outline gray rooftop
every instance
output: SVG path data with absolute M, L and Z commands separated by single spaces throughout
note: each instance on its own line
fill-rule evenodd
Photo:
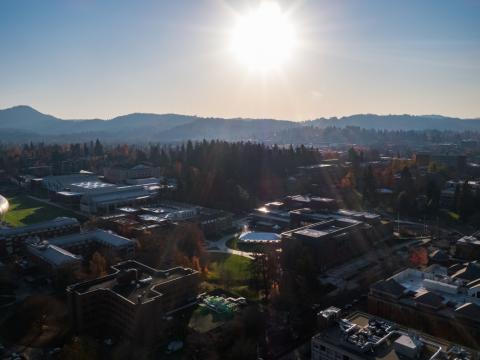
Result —
M 346 353 L 352 354 L 358 358 L 374 360 L 381 359 L 396 360 L 414 358 L 419 360 L 444 359 L 478 359 L 479 354 L 474 351 L 426 334 L 418 333 L 386 320 L 374 317 L 368 314 L 357 312 L 346 318 L 337 320 L 324 331 L 314 336 L 312 342 L 322 342 Z M 458 354 L 468 355 L 466 357 L 458 357 Z
M 46 241 L 41 243 L 33 244 L 29 244 L 27 247 L 27 251 L 33 255 L 56 267 L 78 263 L 81 261 L 81 257 L 73 254 L 72 253 L 57 246 L 49 244 Z
M 131 240 L 108 231 L 99 229 L 76 234 L 67 235 L 50 239 L 50 243 L 57 246 L 62 247 L 69 247 L 81 242 L 94 241 L 107 246 L 113 247 L 117 247 L 132 246 L 134 242 Z
M 80 224 L 76 218 L 60 217 L 54 219 L 29 225 L 14 228 L 0 229 L 0 238 L 4 237 L 8 237 L 17 236 L 40 231 L 45 231 L 56 228 L 68 226 L 76 226 Z
M 159 270 L 152 268 L 133 260 L 129 260 L 111 267 L 115 272 L 104 277 L 82 283 L 71 285 L 69 289 L 81 294 L 98 290 L 109 290 L 113 292 L 117 295 L 133 303 L 139 302 L 144 303 L 162 295 L 161 292 L 157 291 L 156 287 L 167 282 L 173 281 L 182 277 L 199 273 L 193 269 L 178 267 L 166 270 Z

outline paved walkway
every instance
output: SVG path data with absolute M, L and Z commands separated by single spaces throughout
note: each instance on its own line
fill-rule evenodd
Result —
M 240 233 L 233 233 L 224 236 L 218 240 L 216 241 L 207 241 L 206 243 L 208 252 L 217 253 L 226 253 L 233 254 L 241 256 L 248 258 L 253 259 L 253 257 L 250 253 L 229 248 L 226 244 L 229 240 L 235 236 L 236 236 Z

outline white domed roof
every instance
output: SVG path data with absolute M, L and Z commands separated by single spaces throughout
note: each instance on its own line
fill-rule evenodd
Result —
M 256 232 L 252 231 L 250 232 L 246 232 L 242 234 L 239 236 L 239 240 L 243 242 L 276 242 L 280 241 L 281 238 L 279 234 L 268 232 Z
M 9 203 L 7 199 L 1 195 L 0 196 L 0 216 L 4 215 L 8 210 L 9 208 Z

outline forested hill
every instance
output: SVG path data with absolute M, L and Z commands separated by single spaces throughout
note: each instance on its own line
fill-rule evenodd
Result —
M 318 138 L 327 134 L 322 129 L 333 128 L 344 128 L 353 126 L 366 129 L 385 130 L 420 130 L 433 129 L 441 131 L 480 131 L 480 119 L 473 120 L 436 116 L 388 115 L 354 115 L 349 117 L 321 119 L 301 122 L 267 119 L 240 119 L 209 118 L 172 114 L 158 114 L 136 113 L 117 117 L 107 120 L 96 119 L 84 120 L 66 120 L 42 113 L 28 106 L 18 106 L 0 111 L 0 141 L 17 143 L 24 142 L 85 142 L 98 138 L 105 142 L 115 143 L 122 142 L 136 143 L 155 142 L 182 142 L 186 140 L 219 139 L 230 141 L 251 140 L 266 142 L 287 142 L 294 143 L 311 142 L 308 138 L 314 137 L 315 142 L 344 142 L 340 139 L 345 136 L 341 131 L 331 130 L 329 134 L 334 138 Z M 310 135 L 310 129 L 314 129 Z M 357 142 L 354 137 L 352 141 Z

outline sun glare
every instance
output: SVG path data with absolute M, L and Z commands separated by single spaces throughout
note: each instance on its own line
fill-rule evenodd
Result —
M 236 57 L 244 64 L 251 68 L 260 69 L 268 69 L 277 68 L 285 63 L 291 55 L 294 45 L 294 29 L 288 18 L 287 14 L 283 12 L 279 5 L 274 2 L 262 2 L 258 8 L 244 15 L 239 17 L 233 32 L 232 43 L 232 49 Z

